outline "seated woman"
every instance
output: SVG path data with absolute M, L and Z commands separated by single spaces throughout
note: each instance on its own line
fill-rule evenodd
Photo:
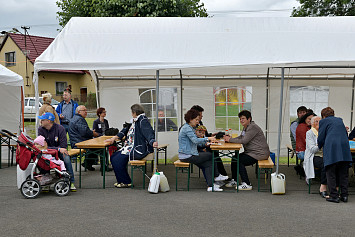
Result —
M 107 120 L 105 119 L 106 115 L 106 109 L 101 107 L 97 109 L 97 113 L 98 119 L 96 119 L 93 123 L 93 130 L 95 130 L 99 135 L 100 136 L 105 135 L 105 130 L 109 128 L 109 124 Z
M 127 165 L 129 160 L 140 160 L 147 156 L 148 154 L 153 152 L 153 147 L 157 149 L 158 144 L 155 140 L 155 135 L 150 123 L 147 117 L 145 116 L 143 107 L 139 104 L 135 104 L 131 106 L 131 110 L 133 119 L 132 125 L 124 128 L 114 137 L 105 141 L 112 143 L 117 139 L 121 139 L 125 136 L 127 138 L 124 145 L 118 152 L 114 153 L 111 157 L 111 163 L 113 167 L 117 181 L 118 182 L 113 185 L 118 188 L 126 188 L 131 186 L 131 179 L 127 171 Z
M 215 176 L 218 176 L 213 180 L 218 181 L 222 181 L 228 179 L 228 176 L 224 176 L 220 175 L 216 167 L 212 167 L 212 152 L 198 152 L 197 147 L 198 144 L 204 144 L 208 141 L 215 141 L 215 137 L 198 138 L 195 133 L 195 128 L 199 121 L 199 117 L 200 113 L 194 109 L 190 109 L 185 115 L 185 119 L 186 123 L 181 127 L 178 140 L 179 140 L 179 158 L 181 161 L 191 163 L 196 165 L 205 171 L 204 173 L 208 186 L 207 191 L 212 191 L 212 168 L 216 169 L 215 170 Z M 224 191 L 216 183 L 213 187 L 214 191 Z
M 318 135 L 319 125 L 319 121 L 322 119 L 318 116 L 314 116 L 311 120 L 311 126 L 312 126 L 311 130 L 307 131 L 306 136 L 306 147 L 303 166 L 305 171 L 306 179 L 307 183 L 311 179 L 315 177 L 314 167 L 321 170 L 321 183 L 319 191 L 320 195 L 324 198 L 328 197 L 327 188 L 327 182 L 325 169 L 323 161 L 323 152 L 318 147 L 317 141 Z

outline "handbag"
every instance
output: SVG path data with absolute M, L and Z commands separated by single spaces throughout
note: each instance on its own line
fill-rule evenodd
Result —
M 106 136 L 114 136 L 118 134 L 119 130 L 120 129 L 114 128 L 107 128 L 104 133 Z

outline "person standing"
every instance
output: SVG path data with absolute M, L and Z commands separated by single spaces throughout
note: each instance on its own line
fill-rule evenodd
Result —
M 321 112 L 322 119 L 319 123 L 318 144 L 319 149 L 323 148 L 323 159 L 329 192 L 329 197 L 325 199 L 330 202 L 340 203 L 338 201 L 348 202 L 348 172 L 350 163 L 352 160 L 348 138 L 347 131 L 342 119 L 334 116 L 334 110 L 330 107 L 326 107 Z M 337 189 L 336 188 L 338 183 L 341 192 L 340 197 Z
M 54 123 L 60 124 L 59 117 L 55 109 L 51 104 L 52 96 L 50 93 L 44 93 L 46 94 L 42 94 L 43 102 L 43 104 L 39 110 L 39 116 L 43 115 L 44 113 L 48 112 L 52 113 L 55 117 Z
M 68 87 L 63 93 L 63 101 L 57 105 L 56 112 L 58 113 L 60 121 L 60 124 L 65 128 L 66 132 L 69 132 L 69 125 L 70 121 L 73 117 L 75 114 L 76 108 L 78 107 L 78 103 L 72 100 L 71 97 L 71 91 Z
M 66 148 L 67 146 L 67 139 L 66 132 L 64 127 L 58 124 L 54 123 L 55 116 L 51 112 L 47 112 L 37 118 L 41 119 L 41 125 L 38 129 L 38 135 L 42 135 L 45 139 L 48 145 L 48 149 L 54 149 L 58 150 L 59 158 L 63 161 L 68 172 L 70 176 L 70 180 L 71 184 L 70 189 L 72 191 L 76 191 L 74 175 L 70 157 Z
M 240 136 L 233 138 L 227 135 L 224 136 L 224 142 L 238 143 L 243 145 L 244 151 L 243 153 L 239 154 L 239 172 L 241 177 L 242 183 L 238 187 L 238 189 L 243 190 L 252 190 L 252 186 L 249 180 L 246 168 L 244 167 L 252 165 L 258 162 L 258 160 L 266 160 L 270 155 L 270 150 L 263 132 L 259 126 L 253 121 L 250 111 L 244 110 L 238 114 L 240 124 L 244 127 Z M 232 183 L 237 177 L 237 162 L 232 162 L 231 166 L 232 174 Z

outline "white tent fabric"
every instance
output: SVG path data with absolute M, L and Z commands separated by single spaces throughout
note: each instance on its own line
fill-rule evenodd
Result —
M 98 85 L 98 99 L 103 101 L 108 110 L 117 110 L 117 103 L 107 96 L 118 94 L 114 90 L 121 85 L 130 85 L 127 80 L 136 82 L 135 86 L 127 87 L 125 96 L 136 99 L 137 95 L 131 94 L 144 79 L 155 79 L 156 70 L 160 70 L 160 79 L 180 79 L 180 73 L 184 80 L 195 79 L 204 80 L 209 78 L 209 84 L 216 83 L 225 79 L 253 79 L 280 78 L 281 67 L 289 68 L 285 71 L 287 78 L 302 79 L 353 79 L 355 70 L 355 17 L 284 18 L 152 18 L 72 18 L 50 46 L 36 59 L 34 81 L 37 97 L 38 95 L 38 71 L 48 69 L 90 70 Z M 269 114 L 278 114 L 278 101 L 272 99 L 281 94 L 273 93 L 271 99 L 272 107 Z M 261 81 L 257 90 L 263 101 L 267 98 L 261 89 L 265 82 Z M 256 111 L 265 104 L 255 104 Z M 124 102 L 126 107 L 133 100 Z M 271 89 L 278 83 L 271 83 Z M 258 112 L 262 117 L 266 112 Z M 198 87 L 202 84 L 196 82 Z
M 5 129 L 16 133 L 20 130 L 21 124 L 21 89 L 24 85 L 23 78 L 19 75 L 13 72 L 0 64 L 0 101 L 2 101 L 0 108 L 1 113 L 0 114 L 0 129 Z

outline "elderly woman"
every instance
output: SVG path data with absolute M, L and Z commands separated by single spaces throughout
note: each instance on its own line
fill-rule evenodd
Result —
M 105 130 L 109 128 L 109 126 L 108 121 L 105 119 L 106 115 L 106 109 L 101 107 L 97 109 L 97 113 L 98 119 L 96 119 L 93 123 L 93 130 L 95 130 L 98 134 L 99 132 L 99 136 L 105 135 Z
M 319 127 L 318 146 L 320 150 L 323 146 L 323 159 L 326 173 L 328 188 L 330 193 L 328 198 L 326 198 L 327 201 L 332 202 L 339 203 L 339 200 L 346 202 L 348 201 L 348 171 L 350 162 L 352 161 L 346 128 L 341 118 L 334 117 L 334 110 L 328 106 L 321 111 L 322 120 L 319 123 Z M 336 187 L 338 183 L 341 192 L 340 199 Z
M 124 128 L 115 136 L 113 138 L 106 140 L 112 144 L 116 139 L 121 139 L 126 136 L 126 140 L 124 145 L 118 152 L 114 153 L 111 157 L 111 163 L 114 170 L 117 182 L 113 185 L 118 188 L 126 188 L 131 186 L 131 179 L 127 171 L 127 165 L 129 160 L 140 160 L 147 156 L 148 154 L 153 152 L 153 147 L 157 149 L 158 144 L 155 140 L 155 135 L 151 125 L 147 117 L 145 116 L 143 107 L 139 104 L 135 104 L 131 106 L 131 111 L 133 119 L 132 125 Z
M 41 116 L 45 113 L 48 112 L 52 113 L 55 117 L 54 123 L 60 124 L 59 117 L 55 109 L 51 104 L 52 96 L 50 93 L 44 93 L 46 94 L 42 94 L 43 100 L 43 104 L 39 110 L 39 116 Z
M 323 160 L 323 153 L 318 147 L 317 142 L 319 126 L 319 121 L 322 119 L 318 116 L 314 116 L 311 120 L 311 128 L 306 134 L 306 147 L 303 166 L 305 171 L 307 183 L 311 179 L 315 177 L 314 167 L 321 170 L 321 183 L 319 191 L 320 195 L 324 198 L 328 197 L 327 188 L 327 182 L 325 170 Z
M 213 187 L 212 176 L 212 169 L 215 168 L 215 174 L 217 177 L 213 180 L 218 181 L 223 181 L 229 178 L 225 176 L 220 175 L 216 167 L 212 167 L 212 153 L 207 151 L 199 153 L 197 149 L 197 145 L 203 145 L 210 141 L 215 141 L 215 137 L 209 137 L 199 138 L 196 136 L 195 129 L 200 121 L 200 114 L 197 110 L 191 109 L 184 116 L 186 123 L 181 127 L 178 138 L 179 144 L 178 156 L 181 161 L 186 162 L 197 165 L 198 167 L 202 169 L 208 186 L 207 191 L 212 191 L 212 186 L 214 191 L 222 191 L 224 190 L 219 188 L 221 187 L 215 183 Z

